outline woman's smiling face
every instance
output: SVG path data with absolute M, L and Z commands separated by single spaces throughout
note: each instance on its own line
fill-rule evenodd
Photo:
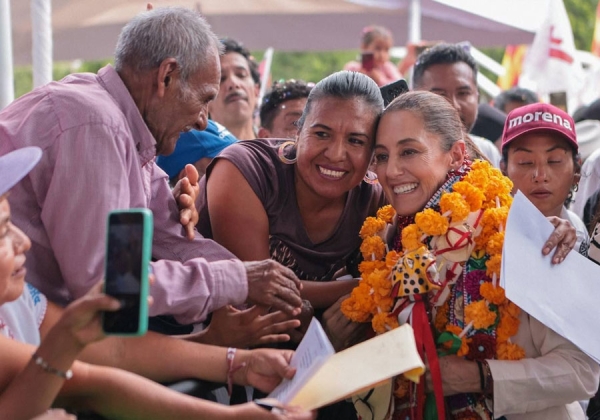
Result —
M 458 168 L 462 162 L 462 153 L 464 153 L 464 142 L 458 141 L 453 145 L 450 151 L 445 151 L 442 146 L 442 140 L 440 136 L 426 130 L 422 117 L 416 112 L 400 110 L 385 114 L 380 121 L 377 132 L 375 151 L 375 165 L 377 176 L 390 203 L 399 215 L 404 216 L 413 215 L 422 210 L 429 200 L 445 181 L 449 171 Z
M 372 106 L 360 98 L 343 99 L 325 96 L 314 102 L 298 134 L 296 170 L 299 182 L 318 197 L 331 199 L 341 197 L 361 182 L 371 161 L 377 116 Z

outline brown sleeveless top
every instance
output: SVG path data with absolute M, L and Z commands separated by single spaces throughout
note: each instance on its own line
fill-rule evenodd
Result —
M 206 202 L 206 182 L 217 159 L 227 159 L 239 169 L 263 205 L 269 219 L 270 249 L 271 258 L 292 269 L 300 279 L 324 281 L 331 280 L 334 273 L 356 257 L 361 243 L 358 233 L 366 217 L 375 215 L 378 208 L 385 204 L 383 191 L 378 183 L 374 185 L 363 182 L 348 193 L 345 207 L 333 233 L 328 239 L 319 243 L 313 243 L 306 233 L 297 204 L 294 184 L 294 166 L 282 163 L 276 154 L 281 143 L 290 140 L 258 139 L 239 142 L 225 149 L 212 162 L 200 184 L 201 193 L 199 209 L 201 218 L 197 228 L 204 237 L 212 238 L 210 216 Z

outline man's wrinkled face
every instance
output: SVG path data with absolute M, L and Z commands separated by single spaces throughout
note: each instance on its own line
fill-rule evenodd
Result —
M 208 114 L 208 104 L 217 96 L 219 89 L 220 66 L 217 52 L 215 48 L 214 53 L 200 70 L 190 76 L 187 81 L 182 81 L 179 72 L 175 72 L 170 76 L 168 84 L 166 84 L 164 97 L 151 108 L 145 117 L 146 122 L 157 143 L 157 154 L 166 155 L 171 154 L 181 133 L 193 129 L 204 130 L 207 124 Z

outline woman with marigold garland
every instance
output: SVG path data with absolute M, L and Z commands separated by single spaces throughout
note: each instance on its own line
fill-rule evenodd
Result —
M 504 229 L 511 201 L 512 182 L 486 162 L 471 162 L 465 154 L 464 136 L 458 114 L 443 98 L 428 92 L 410 92 L 399 97 L 384 111 L 377 131 L 375 151 L 376 172 L 386 195 L 393 208 L 380 209 L 376 218 L 367 219 L 361 232 L 363 243 L 361 250 L 365 259 L 361 267 L 362 280 L 342 306 L 343 313 L 355 321 L 370 321 L 377 332 L 382 333 L 405 322 L 412 324 L 418 346 L 429 367 L 425 380 L 418 385 L 400 376 L 394 380 L 394 397 L 385 417 L 418 419 L 426 418 L 473 419 L 585 419 L 578 402 L 594 394 L 598 384 L 599 366 L 570 342 L 556 334 L 507 300 L 499 283 Z M 572 231 L 565 247 L 561 246 L 552 259 L 555 264 L 565 257 L 564 248 L 571 248 L 577 239 Z M 559 219 L 551 216 L 550 221 L 556 225 Z M 542 254 L 547 255 L 550 250 L 545 246 Z

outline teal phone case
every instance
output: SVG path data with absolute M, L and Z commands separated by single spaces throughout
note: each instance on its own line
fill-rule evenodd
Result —
M 141 259 L 139 305 L 139 317 L 138 328 L 133 331 L 121 331 L 117 332 L 104 330 L 107 335 L 132 336 L 140 336 L 146 334 L 148 327 L 148 313 L 149 277 L 152 247 L 153 229 L 153 214 L 148 208 L 132 208 L 134 209 L 116 210 L 110 212 L 107 218 L 106 241 L 105 273 L 107 272 L 108 266 L 110 224 L 112 215 L 118 215 L 123 214 L 125 218 L 129 214 L 140 214 L 143 227 L 142 233 L 141 254 Z M 105 327 L 104 317 L 107 312 L 103 313 L 102 326 Z M 103 286 L 103 290 L 106 294 L 106 280 Z

